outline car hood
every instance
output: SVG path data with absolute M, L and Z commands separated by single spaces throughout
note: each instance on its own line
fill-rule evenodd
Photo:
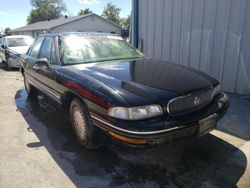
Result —
M 196 70 L 172 63 L 150 59 L 142 59 L 140 60 L 129 61 L 103 62 L 75 65 L 71 67 L 100 81 L 116 90 L 122 96 L 133 104 L 144 99 L 146 104 L 147 103 L 157 102 L 159 100 L 168 100 L 174 97 L 192 92 L 198 90 L 212 87 L 219 82 L 206 74 Z
M 10 48 L 10 50 L 15 52 L 16 53 L 20 54 L 24 54 L 28 51 L 29 47 L 30 46 L 21 46 L 17 47 L 8 47 L 9 50 Z

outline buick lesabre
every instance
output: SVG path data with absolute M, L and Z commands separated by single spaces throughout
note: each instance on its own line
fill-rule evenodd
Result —
M 44 94 L 68 112 L 74 132 L 79 143 L 87 148 L 92 149 L 99 144 L 100 132 L 118 143 L 133 147 L 146 147 L 153 146 L 192 136 L 201 137 L 216 128 L 217 123 L 226 111 L 229 105 L 229 97 L 221 91 L 219 82 L 212 77 L 200 71 L 177 64 L 148 58 L 120 37 L 111 34 L 91 33 L 52 33 L 39 36 L 22 59 L 21 70 L 26 90 L 29 95 L 34 95 L 38 90 Z

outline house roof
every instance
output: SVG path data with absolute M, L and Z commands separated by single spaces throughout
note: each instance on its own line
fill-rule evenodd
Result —
M 38 22 L 25 26 L 11 30 L 11 32 L 27 31 L 42 30 L 49 30 L 65 24 L 66 24 L 82 19 L 86 18 L 90 16 L 95 16 L 104 20 L 117 27 L 121 29 L 123 29 L 122 27 L 100 16 L 94 13 L 90 13 L 90 14 L 78 16 L 66 17 L 68 18 L 62 17 L 57 19 L 51 20 L 42 21 Z

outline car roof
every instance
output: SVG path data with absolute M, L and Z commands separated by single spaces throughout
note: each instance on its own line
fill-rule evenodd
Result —
M 6 38 L 26 38 L 28 37 L 33 38 L 27 35 L 9 35 L 7 36 L 3 36 Z
M 115 34 L 106 33 L 92 32 L 60 32 L 56 33 L 48 33 L 40 35 L 39 37 L 52 36 L 61 36 L 76 35 L 91 36 L 107 36 L 120 37 L 119 35 Z

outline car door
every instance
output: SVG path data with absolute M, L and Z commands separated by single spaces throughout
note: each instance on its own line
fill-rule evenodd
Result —
M 0 62 L 2 59 L 2 44 L 3 38 L 0 38 Z
M 48 66 L 45 66 L 35 62 L 35 67 L 34 71 L 36 72 L 36 75 L 40 82 L 41 86 L 45 90 L 44 92 L 50 97 L 56 101 L 60 103 L 60 94 L 57 90 L 56 73 L 56 71 L 59 65 L 57 59 L 54 37 L 46 37 L 41 47 L 39 58 L 40 60 L 44 59 L 48 62 Z
M 22 58 L 24 59 L 22 60 L 25 65 L 25 75 L 30 82 L 37 87 L 37 84 L 39 79 L 35 70 L 36 66 L 36 62 L 38 59 L 41 48 L 42 45 L 45 38 L 46 37 L 40 37 L 36 39 L 34 43 L 29 50 L 26 56 Z
M 0 46 L 0 57 L 2 61 L 6 62 L 5 54 L 6 48 L 6 41 L 5 43 L 6 38 L 4 38 L 6 37 L 2 38 Z

